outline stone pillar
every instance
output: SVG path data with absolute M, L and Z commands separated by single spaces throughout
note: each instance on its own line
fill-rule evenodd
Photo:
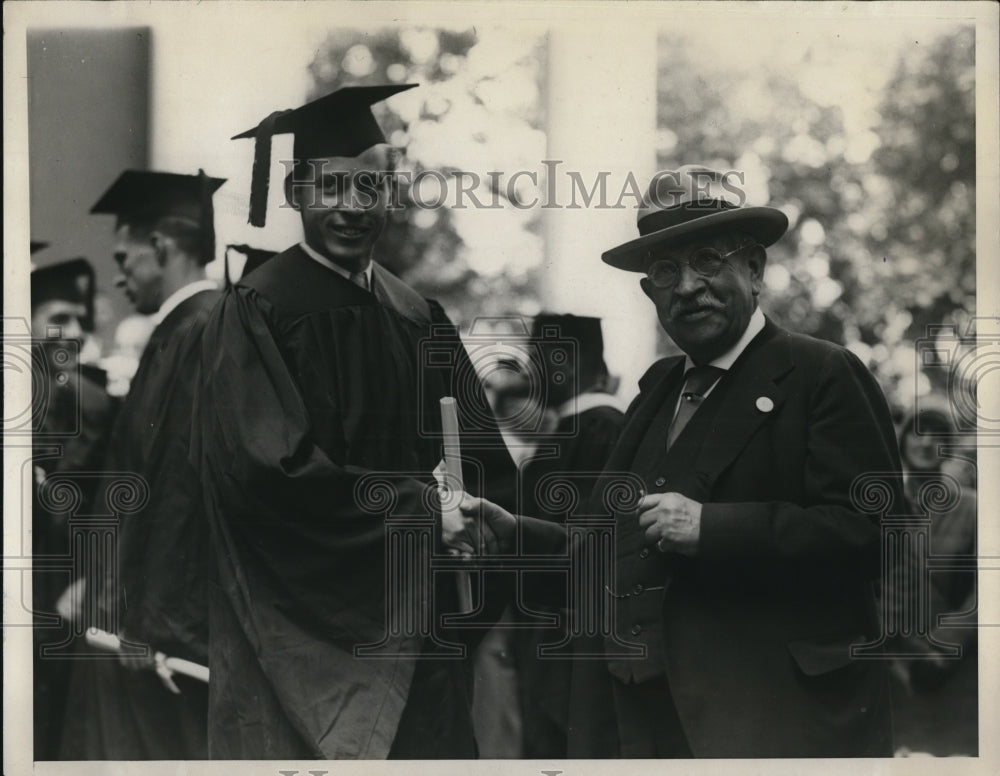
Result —
M 280 35 L 267 24 L 239 24 L 239 34 L 219 34 L 231 24 L 221 17 L 212 22 L 213 10 L 204 24 L 194 24 L 180 16 L 166 17 L 154 28 L 150 80 L 150 169 L 193 174 L 201 167 L 210 175 L 228 179 L 214 198 L 217 240 L 217 258 L 222 259 L 225 243 L 245 243 L 255 247 L 283 250 L 301 239 L 301 223 L 295 211 L 280 207 L 284 200 L 282 184 L 286 171 L 280 160 L 292 158 L 291 135 L 274 137 L 267 226 L 262 230 L 247 224 L 254 141 L 229 138 L 251 127 L 275 110 L 298 107 L 306 101 L 311 83 L 308 67 L 327 30 L 310 28 L 306 23 L 286 23 Z M 212 276 L 222 277 L 221 261 L 208 269 Z M 198 56 L 196 52 L 211 52 L 211 56 Z
M 546 249 L 543 306 L 554 311 L 597 316 L 603 318 L 605 358 L 611 372 L 622 377 L 619 395 L 628 401 L 637 391 L 636 382 L 655 357 L 657 324 L 653 308 L 639 288 L 639 275 L 610 268 L 600 260 L 602 251 L 636 236 L 636 196 L 621 196 L 631 172 L 641 195 L 656 168 L 656 26 L 628 23 L 605 27 L 597 37 L 592 22 L 560 24 L 549 32 L 548 71 L 548 160 L 563 162 L 554 171 L 556 202 L 564 207 L 547 208 L 545 220 Z M 577 172 L 588 192 L 606 172 L 606 207 L 602 206 L 599 188 L 589 206 L 569 176 Z

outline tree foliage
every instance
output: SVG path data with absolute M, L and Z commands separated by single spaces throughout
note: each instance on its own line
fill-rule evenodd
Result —
M 315 97 L 343 86 L 392 82 L 419 83 L 420 87 L 375 107 L 389 142 L 405 151 L 404 168 L 414 180 L 429 169 L 449 176 L 448 185 L 455 187 L 457 171 L 471 170 L 485 179 L 472 194 L 487 204 L 507 192 L 494 192 L 485 185 L 486 171 L 518 169 L 527 161 L 515 157 L 534 154 L 536 165 L 544 150 L 544 102 L 538 86 L 544 79 L 544 39 L 527 36 L 515 42 L 513 33 L 422 27 L 363 30 L 340 29 L 330 34 L 311 65 Z M 413 207 L 414 191 L 402 180 L 398 199 L 405 208 L 393 211 L 378 249 L 380 262 L 421 292 L 440 301 L 459 324 L 480 315 L 502 315 L 520 306 L 529 313 L 537 307 L 538 272 L 543 254 L 537 215 L 504 208 L 473 212 L 470 198 L 468 210 L 455 211 L 454 187 L 443 208 Z M 485 249 L 475 241 L 483 232 L 503 234 Z M 431 193 L 422 195 L 423 203 L 436 197 L 431 182 Z M 504 99 L 504 94 L 520 95 L 520 99 Z
M 746 172 L 750 204 L 768 203 L 785 211 L 792 223 L 788 234 L 770 250 L 763 304 L 770 315 L 789 328 L 847 345 L 870 364 L 898 408 L 912 405 L 915 395 L 932 387 L 927 376 L 916 373 L 914 347 L 929 325 L 964 320 L 974 311 L 975 277 L 975 149 L 974 30 L 967 26 L 933 40 L 905 46 L 879 100 L 877 123 L 867 130 L 846 124 L 846 106 L 828 101 L 823 105 L 803 88 L 800 72 L 750 69 L 715 79 L 693 66 L 697 53 L 682 36 L 663 36 L 660 44 L 658 122 L 663 143 L 658 156 L 661 170 L 694 161 Z
M 816 80 L 817 67 L 808 48 L 795 68 L 766 61 L 763 66 L 714 71 L 691 34 L 661 34 L 658 66 L 658 162 L 661 170 L 694 161 L 745 173 L 748 204 L 769 203 L 787 212 L 790 232 L 770 250 L 763 304 L 770 315 L 789 328 L 848 345 L 871 366 L 898 408 L 912 406 L 915 395 L 934 387 L 916 368 L 915 344 L 933 323 L 964 322 L 975 310 L 975 144 L 974 31 L 971 25 L 887 51 L 886 77 L 869 122 L 861 124 L 851 98 L 865 86 Z M 391 143 L 406 149 L 411 172 L 532 168 L 545 157 L 545 37 L 470 29 L 401 27 L 374 31 L 340 30 L 331 34 L 311 65 L 317 95 L 351 83 L 420 82 L 422 88 L 396 97 L 379 110 Z M 378 258 L 425 294 L 438 298 L 461 321 L 515 311 L 529 314 L 536 308 L 543 253 L 539 214 L 505 208 L 496 213 L 412 208 L 394 213 Z M 481 186 L 479 196 L 487 199 L 494 193 Z

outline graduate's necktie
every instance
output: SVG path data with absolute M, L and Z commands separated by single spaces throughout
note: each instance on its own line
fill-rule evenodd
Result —
M 363 272 L 355 272 L 350 274 L 350 279 L 353 283 L 366 291 L 370 291 L 367 273 Z
M 680 404 L 669 429 L 667 446 L 668 450 L 696 411 L 710 387 L 726 372 L 722 368 L 710 366 L 697 366 L 688 370 L 685 375 L 685 381 L 682 392 Z

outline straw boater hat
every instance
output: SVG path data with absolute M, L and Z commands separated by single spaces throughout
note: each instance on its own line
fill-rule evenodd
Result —
M 727 230 L 736 230 L 749 234 L 765 247 L 777 241 L 788 228 L 788 219 L 780 210 L 769 207 L 743 207 L 739 201 L 740 190 L 721 173 L 698 165 L 686 165 L 675 170 L 659 172 L 653 178 L 637 214 L 639 237 L 609 250 L 602 255 L 603 261 L 611 266 L 628 271 L 642 272 L 654 257 L 652 248 L 686 240 L 705 232 L 717 233 Z

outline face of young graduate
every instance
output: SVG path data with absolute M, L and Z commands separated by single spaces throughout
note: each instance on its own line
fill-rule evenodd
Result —
M 31 319 L 32 335 L 34 339 L 41 342 L 45 351 L 55 357 L 56 353 L 73 353 L 59 347 L 63 342 L 71 340 L 81 341 L 83 337 L 83 320 L 86 316 L 85 305 L 71 301 L 55 299 L 43 302 L 33 309 Z M 71 365 L 64 362 L 53 366 L 64 368 Z M 60 354 L 61 359 L 66 357 Z
M 677 346 L 697 363 L 703 364 L 723 354 L 737 342 L 745 330 L 754 311 L 762 283 L 766 255 L 760 246 L 750 246 L 725 257 L 716 274 L 710 278 L 698 273 L 688 263 L 691 256 L 700 249 L 711 248 L 723 256 L 736 248 L 732 237 L 704 238 L 661 249 L 655 253 L 650 266 L 660 259 L 675 262 L 680 271 L 676 284 L 671 288 L 657 287 L 647 275 L 640 282 L 643 292 L 654 302 L 661 325 Z
M 351 272 L 360 272 L 368 266 L 374 246 L 386 222 L 389 180 L 385 174 L 388 169 L 389 149 L 383 145 L 375 145 L 356 157 L 326 157 L 313 159 L 298 172 L 294 181 L 286 179 L 286 192 L 289 200 L 300 213 L 306 242 L 312 248 Z
M 117 287 L 122 289 L 130 302 L 140 314 L 150 315 L 156 312 L 162 303 L 163 275 L 163 265 L 157 254 L 157 249 L 148 231 L 139 227 L 125 223 L 120 225 L 116 233 L 115 259 L 118 265 L 119 273 L 114 282 Z

